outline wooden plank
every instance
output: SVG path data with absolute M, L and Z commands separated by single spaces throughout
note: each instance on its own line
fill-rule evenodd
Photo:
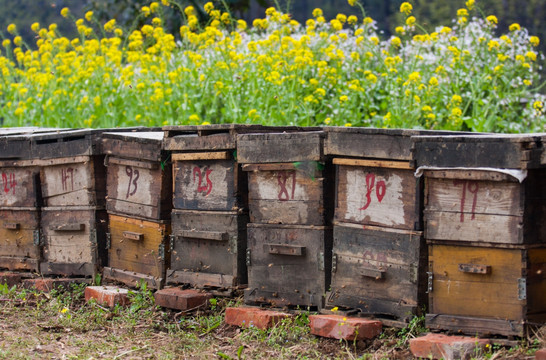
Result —
M 325 225 L 325 210 L 323 194 L 324 188 L 324 180 L 321 173 L 317 171 L 311 176 L 305 171 L 299 169 L 290 171 L 258 171 L 249 173 L 249 205 L 251 222 L 285 224 Z
M 50 262 L 46 261 L 40 263 L 40 267 L 39 272 L 44 275 L 71 276 L 94 276 L 99 273 L 99 268 L 98 264 L 92 263 L 74 263 L 70 262 L 66 263 L 58 262 Z
M 531 322 L 543 324 L 546 323 L 546 247 L 542 243 L 540 248 L 528 249 L 528 266 L 526 275 L 527 299 L 527 320 Z
M 205 136 L 198 136 L 195 134 L 191 134 L 181 135 L 165 139 L 165 148 L 170 151 L 200 151 L 207 150 L 211 151 L 218 150 L 236 149 L 236 136 L 228 133 L 221 133 L 219 134 L 213 134 Z
M 330 283 L 331 265 L 332 234 L 330 229 L 324 227 L 306 226 L 278 225 L 248 224 L 248 238 L 249 260 L 250 266 L 248 270 L 249 280 L 248 288 L 245 292 L 245 302 L 262 302 L 280 304 L 291 306 L 323 306 L 323 296 Z M 271 245 L 282 246 L 305 247 L 305 251 L 302 256 L 296 256 L 276 254 L 270 254 L 269 250 Z
M 245 171 L 266 171 L 293 170 L 297 169 L 296 164 L 297 163 L 273 163 L 269 164 L 246 164 L 242 165 L 242 170 Z
M 232 158 L 231 152 L 223 152 L 219 151 L 217 152 L 210 152 L 188 153 L 174 153 L 171 157 L 173 161 L 183 161 L 204 160 L 227 160 Z
M 161 289 L 164 282 L 164 278 L 157 278 L 152 276 L 134 272 L 130 271 L 126 271 L 109 267 L 105 267 L 102 272 L 104 279 L 114 280 L 125 284 L 134 288 L 139 286 L 141 282 L 146 283 L 149 289 Z
M 274 163 L 304 161 L 323 161 L 323 146 L 324 132 L 320 131 L 313 132 L 291 133 L 246 134 L 238 135 L 237 140 L 237 158 L 240 163 Z
M 161 161 L 165 156 L 162 151 L 163 145 L 163 132 L 153 131 L 148 131 L 144 132 L 117 132 L 113 133 L 107 132 L 102 134 L 102 149 L 105 154 L 128 158 L 139 159 L 157 162 Z
M 109 164 L 107 170 L 107 188 L 108 198 L 106 203 L 108 211 L 121 214 L 143 217 L 155 220 L 166 219 L 169 217 L 172 206 L 172 195 L 171 170 L 170 165 L 166 165 L 165 169 L 161 169 L 158 162 L 137 162 L 125 159 L 110 157 Z
M 508 174 L 495 171 L 489 171 L 473 169 L 461 170 L 463 169 L 450 169 L 446 170 L 425 170 L 424 174 L 426 178 L 438 178 L 442 179 L 465 180 L 477 180 L 490 181 L 513 182 L 517 182 L 518 180 Z
M 426 249 L 421 232 L 397 231 L 393 229 L 387 232 L 378 227 L 373 230 L 352 224 L 343 224 L 337 223 L 334 227 L 334 234 L 331 295 L 328 300 L 330 305 L 356 309 L 371 314 L 375 314 L 404 319 L 412 314 L 416 315 L 420 307 L 427 305 L 424 290 L 426 283 Z M 413 312 L 403 313 L 409 310 Z
M 464 217 L 462 222 L 461 214 L 457 212 L 447 212 L 431 211 L 425 210 L 424 214 L 426 239 L 477 242 L 486 242 L 506 244 L 523 244 L 525 240 L 522 227 L 523 217 L 519 216 L 501 215 L 463 213 Z
M 183 270 L 179 271 L 171 270 L 167 270 L 167 283 L 173 285 L 186 284 L 190 284 L 193 286 L 202 288 L 205 287 L 228 288 L 236 287 L 239 283 L 233 275 L 225 274 L 214 274 L 208 273 L 187 271 Z
M 526 251 L 496 248 L 464 247 L 445 245 L 431 245 L 429 249 L 429 271 L 433 272 L 432 292 L 429 293 L 430 312 L 435 313 L 477 317 L 518 321 L 524 320 L 524 311 L 527 301 L 518 299 L 518 279 L 524 276 L 526 265 Z M 473 274 L 459 271 L 459 265 L 469 263 L 490 266 L 490 274 Z
M 501 319 L 494 319 L 474 317 L 458 316 L 446 314 L 426 314 L 426 324 L 427 328 L 441 330 L 449 330 L 473 336 L 499 335 L 510 336 L 524 336 L 524 325 L 520 322 Z
M 208 279 L 208 285 L 213 285 L 219 287 L 225 287 L 227 278 L 231 282 L 229 286 L 247 284 L 246 255 L 247 241 L 246 226 L 248 222 L 248 215 L 234 211 L 225 212 L 217 211 L 199 211 L 173 210 L 172 216 L 173 226 L 172 253 L 170 270 L 183 273 L 189 276 L 188 273 L 203 274 L 198 276 L 183 277 L 179 274 L 169 280 L 171 283 L 177 279 L 183 283 L 187 283 L 197 286 L 203 286 L 202 279 Z M 226 241 L 218 241 L 223 238 Z M 192 283 L 193 279 L 197 283 Z
M 39 168 L 32 166 L 21 166 L 16 162 L 6 166 L 0 165 L 0 207 L 33 207 L 40 206 L 39 181 Z
M 421 193 L 419 180 L 415 178 L 411 170 L 384 168 L 373 168 L 338 165 L 336 184 L 336 200 L 335 217 L 338 221 L 359 223 L 365 225 L 374 225 L 411 230 L 420 228 Z
M 522 194 L 523 187 L 520 183 L 507 182 L 472 180 L 427 178 L 426 183 L 426 211 L 452 212 L 459 213 L 461 219 L 458 223 L 472 220 L 474 214 L 506 215 L 523 216 L 524 212 Z
M 361 159 L 333 158 L 333 164 L 338 165 L 354 166 L 365 167 L 374 167 L 385 168 L 402 169 L 411 170 L 415 168 L 411 162 L 401 161 L 372 160 Z
M 26 257 L 0 256 L 0 269 L 7 269 L 13 271 L 32 271 L 39 272 L 39 259 Z
M 156 278 L 164 278 L 164 272 L 169 260 L 168 247 L 167 239 L 170 232 L 170 226 L 166 224 L 109 214 L 110 244 L 110 248 L 108 252 L 109 266 L 112 268 L 147 275 Z M 160 256 L 159 250 L 162 245 L 164 247 L 165 259 Z
M 225 211 L 235 209 L 243 205 L 243 201 L 238 184 L 239 179 L 237 166 L 234 160 L 197 160 L 193 161 L 176 161 L 173 168 L 174 185 L 173 204 L 175 208 L 180 209 L 220 210 Z

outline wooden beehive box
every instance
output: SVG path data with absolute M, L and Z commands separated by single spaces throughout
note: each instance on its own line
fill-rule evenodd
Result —
M 29 127 L 19 127 L 15 128 L 0 128 L 0 159 L 28 159 L 32 158 L 32 150 L 30 144 L 32 135 L 34 134 L 57 133 L 68 130 L 66 129 L 49 128 Z
M 325 197 L 332 184 L 331 173 L 323 155 L 323 147 L 324 133 L 320 131 L 308 132 L 248 134 L 238 136 L 238 162 L 244 163 L 243 170 L 248 172 L 248 180 L 250 221 L 254 223 L 315 225 L 325 225 L 330 219 L 330 207 L 327 201 L 333 200 L 333 196 Z
M 43 258 L 39 268 L 42 274 L 73 276 L 94 276 L 106 262 L 105 244 L 107 224 L 106 212 L 91 206 L 73 206 L 69 208 L 63 206 L 59 207 L 47 207 L 42 209 L 42 217 L 41 221 L 42 233 Z
M 135 287 L 141 281 L 146 282 L 149 288 L 158 289 L 163 286 L 165 278 L 165 271 L 169 264 L 170 253 L 169 248 L 170 221 L 154 221 L 110 214 L 109 219 L 109 232 L 107 236 L 106 245 L 108 252 L 108 267 L 104 268 L 103 274 L 105 278 L 116 280 Z
M 418 170 L 425 177 L 425 196 L 424 227 L 426 240 L 429 245 L 429 260 L 428 285 L 430 313 L 427 317 L 427 326 L 476 334 L 524 335 L 529 323 L 542 322 L 546 319 L 544 304 L 546 300 L 544 266 L 546 218 L 546 184 L 543 179 L 546 172 L 543 166 L 543 136 L 539 134 L 520 135 L 494 135 L 437 137 L 426 136 L 413 138 Z
M 106 155 L 105 163 L 107 164 L 107 194 L 106 207 L 108 212 L 146 218 L 153 220 L 169 220 L 172 207 L 172 179 L 171 164 L 167 154 L 163 149 L 163 132 L 156 131 L 144 132 L 104 133 L 102 143 L 103 150 Z
M 428 288 L 430 309 L 426 319 L 427 328 L 450 330 L 474 335 L 479 334 L 498 334 L 508 336 L 527 336 L 527 324 L 544 324 L 546 320 L 546 303 L 545 299 L 546 289 L 546 246 L 535 247 L 515 246 L 511 247 L 471 246 L 443 243 L 434 243 L 429 246 L 429 279 Z
M 334 225 L 334 236 L 332 262 L 332 282 L 331 289 L 327 295 L 327 306 L 355 310 L 365 313 L 406 322 L 413 316 L 420 313 L 427 299 L 425 294 L 426 278 L 426 254 L 421 250 L 424 248 L 422 232 L 409 230 L 392 229 L 337 222 Z
M 247 239 L 246 228 L 248 221 L 248 216 L 244 213 L 232 211 L 173 210 L 172 217 L 173 230 L 171 237 L 171 265 L 167 272 L 167 284 L 191 284 L 198 287 L 224 289 L 228 290 L 237 288 L 247 283 L 246 255 Z
M 273 306 L 308 306 L 320 308 L 324 307 L 324 295 L 330 285 L 332 250 L 332 229 L 321 226 L 256 224 L 249 223 L 248 228 L 248 247 L 246 256 L 248 268 L 248 287 L 245 291 L 244 297 L 246 303 L 255 304 L 269 304 Z

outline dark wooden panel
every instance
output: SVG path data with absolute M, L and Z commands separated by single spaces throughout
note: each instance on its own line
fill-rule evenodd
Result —
M 168 236 L 170 232 L 170 224 L 148 221 L 127 217 L 109 214 L 109 226 L 110 242 L 108 252 L 109 267 L 116 269 L 138 273 L 156 278 L 165 278 L 165 270 L 169 263 L 168 244 Z
M 236 136 L 228 133 L 221 133 L 219 134 L 214 134 L 206 136 L 199 136 L 196 134 L 181 135 L 165 139 L 165 148 L 170 151 L 206 151 L 225 150 L 236 149 Z
M 334 228 L 334 238 L 331 293 L 329 297 L 329 305 L 358 309 L 362 312 L 406 320 L 417 313 L 426 303 L 425 289 L 426 275 L 426 249 L 421 232 L 407 231 L 339 223 L 335 223 Z
M 105 263 L 105 241 L 107 222 L 106 212 L 93 207 L 49 207 L 43 209 L 41 222 L 43 247 L 43 261 L 40 266 L 41 272 L 46 274 L 63 275 L 83 275 L 90 276 L 95 274 L 99 267 Z
M 246 226 L 248 222 L 248 214 L 235 212 L 205 211 L 192 211 L 174 210 L 172 214 L 173 227 L 171 265 L 169 269 L 176 272 L 168 272 L 167 280 L 170 284 L 181 280 L 195 286 L 210 286 L 223 287 L 231 281 L 231 287 L 247 283 L 246 255 L 247 240 L 246 231 Z
M 24 264 L 23 268 L 26 269 L 30 266 L 32 270 L 39 270 L 36 266 L 40 258 L 40 248 L 39 244 L 35 244 L 35 235 L 39 235 L 40 224 L 39 223 L 39 213 L 38 209 L 16 210 L 0 209 L 0 268 L 6 268 L 12 270 L 21 269 L 21 266 L 15 264 L 15 259 Z
M 158 162 L 164 160 L 165 156 L 162 150 L 163 148 L 163 132 L 159 132 L 149 131 L 150 132 L 124 133 L 106 133 L 102 134 L 102 146 L 104 154 L 120 157 L 138 159 Z
M 144 161 L 136 162 L 129 159 L 119 158 L 108 158 L 107 177 L 107 210 L 110 212 L 158 220 L 169 218 L 172 207 L 172 172 L 170 164 L 167 164 L 162 167 L 159 162 L 154 162 Z
M 235 160 L 194 160 L 192 161 L 176 161 L 173 165 L 174 188 L 173 201 L 174 208 L 182 209 L 222 210 L 227 211 L 236 209 L 245 205 L 244 195 L 246 189 L 239 188 L 241 177 Z
M 30 165 L 33 162 L 21 160 L 23 161 L 0 161 L 0 207 L 34 207 L 41 206 L 40 182 L 39 175 L 39 167 Z
M 442 314 L 426 314 L 426 324 L 427 328 L 439 330 L 450 330 L 459 333 L 464 333 L 473 336 L 481 335 L 482 336 L 496 334 L 507 336 L 525 336 L 524 330 L 525 328 L 521 322 L 501 319 L 493 319 L 472 317 L 458 316 Z
M 284 224 L 324 225 L 326 221 L 325 217 L 326 213 L 324 202 L 324 180 L 322 171 L 317 169 L 317 163 L 309 163 L 310 166 L 297 168 L 293 170 L 258 170 L 249 172 L 249 205 L 251 222 L 263 223 Z
M 248 224 L 248 248 L 247 252 L 249 284 L 245 294 L 245 303 L 267 303 L 276 305 L 297 306 L 310 306 L 323 307 L 324 295 L 330 284 L 331 268 L 332 235 L 331 228 L 316 226 Z M 286 245 L 302 248 L 301 255 L 289 254 L 276 254 L 269 251 L 272 245 L 277 246 Z
M 237 158 L 240 163 L 265 163 L 288 162 L 323 161 L 323 146 L 324 132 L 284 133 L 254 134 L 249 134 L 239 135 L 237 139 Z
M 147 283 L 147 289 L 161 289 L 164 283 L 164 278 L 158 278 L 153 276 L 135 272 L 122 270 L 110 267 L 105 267 L 102 272 L 104 279 L 112 280 L 123 283 L 134 288 L 139 286 L 141 282 Z
M 412 170 L 338 165 L 336 182 L 336 197 L 337 201 L 335 213 L 335 217 L 337 221 L 359 223 L 365 225 L 375 225 L 408 230 L 419 229 L 420 225 L 421 199 L 420 182 L 415 177 Z
M 414 145 L 414 156 L 418 166 L 451 167 L 484 167 L 522 169 L 540 167 L 541 145 L 541 136 L 532 134 L 512 135 L 495 134 L 487 135 L 479 135 L 455 136 L 419 136 L 413 137 Z

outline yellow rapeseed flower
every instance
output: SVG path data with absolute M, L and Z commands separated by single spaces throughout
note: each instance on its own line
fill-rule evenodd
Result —
M 22 40 L 21 36 L 16 36 L 15 38 L 14 36 L 13 43 L 17 46 L 21 46 L 22 42 Z M 536 57 L 535 58 L 536 60 Z
M 530 42 L 532 46 L 536 47 L 540 44 L 540 40 L 539 37 L 535 36 L 531 36 L 529 39 L 529 43 Z
M 363 20 L 363 24 L 369 24 L 373 23 L 373 19 L 370 17 L 365 17 Z
M 16 25 L 14 24 L 9 24 L 7 27 L 7 29 L 8 33 L 13 34 L 15 34 L 16 30 Z
M 40 28 L 40 24 L 38 22 L 34 22 L 31 26 L 31 30 L 34 32 L 38 32 Z
M 464 8 L 462 8 L 457 10 L 457 16 L 460 17 L 464 17 L 468 16 L 468 10 Z
M 204 9 L 207 14 L 210 14 L 213 9 L 214 11 L 214 4 L 211 2 L 207 2 L 206 4 L 205 2 Z
M 104 29 L 106 32 L 110 32 L 114 31 L 116 23 L 116 20 L 114 19 L 112 19 L 107 22 L 106 22 L 104 26 Z
M 396 47 L 400 47 L 401 45 L 401 39 L 399 37 L 395 36 L 393 37 L 392 37 L 390 42 L 391 42 L 392 45 Z
M 405 14 L 408 15 L 412 12 L 413 8 L 411 4 L 408 2 L 403 2 L 400 7 L 400 12 Z
M 475 4 L 475 0 L 467 0 L 465 4 L 466 4 L 467 8 L 470 10 L 472 10 Z
M 142 14 L 147 17 L 148 16 L 150 15 L 151 11 L 149 7 L 147 6 L 143 6 L 141 9 Z
M 62 17 L 67 18 L 69 14 L 69 9 L 68 7 L 64 7 L 61 11 L 60 13 Z
M 351 6 L 355 6 L 357 1 L 355 0 L 348 0 L 348 4 Z
M 315 8 L 312 13 L 313 17 L 317 18 L 323 16 L 323 12 L 322 9 L 318 8 Z
M 159 8 L 159 3 L 155 2 L 152 2 L 149 6 L 151 13 L 156 13 Z
M 187 6 L 184 10 L 185 15 L 189 17 L 190 16 L 195 15 L 195 8 L 192 6 Z
M 200 120 L 200 118 L 197 114 L 193 114 L 189 116 L 189 120 L 192 122 L 196 122 Z
M 486 17 L 486 21 L 491 24 L 495 24 L 494 25 L 498 24 L 498 20 L 496 16 L 492 15 L 490 15 Z
M 516 31 L 520 30 L 521 28 L 519 24 L 518 23 L 514 23 L 509 26 L 509 30 L 513 32 Z
M 537 54 L 535 52 L 529 51 L 525 54 L 526 57 L 532 61 L 536 61 L 537 57 Z
M 93 16 L 93 11 L 88 11 L 84 14 L 86 15 L 84 16 L 87 21 L 91 21 L 91 20 Z
M 352 15 L 348 17 L 347 22 L 351 25 L 353 25 L 357 23 L 358 22 L 358 18 L 354 15 Z
M 395 28 L 395 32 L 399 34 L 404 34 L 405 32 L 405 31 L 404 27 L 400 26 L 399 26 Z
M 413 26 L 415 24 L 416 20 L 417 19 L 413 16 L 409 16 L 406 20 L 406 25 L 411 26 Z
M 5 39 L 4 41 L 3 39 L 2 45 L 4 48 L 8 48 L 11 44 L 11 40 L 9 39 Z
M 429 85 L 434 86 L 435 86 L 439 84 L 439 82 L 437 78 L 433 76 L 429 80 Z

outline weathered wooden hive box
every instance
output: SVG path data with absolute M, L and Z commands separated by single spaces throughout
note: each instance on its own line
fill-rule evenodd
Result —
M 0 268 L 11 270 L 21 270 L 38 271 L 40 258 L 40 213 L 41 199 L 39 174 L 40 170 L 39 164 L 32 159 L 30 135 L 50 131 L 56 131 L 56 129 L 32 128 L 0 128 Z
M 531 324 L 543 324 L 546 320 L 546 183 L 543 178 L 546 174 L 543 134 L 512 135 L 451 136 L 443 137 L 421 136 L 413 137 L 416 162 L 425 179 L 425 235 L 429 248 L 429 265 L 427 290 L 429 297 L 429 313 L 426 317 L 427 327 L 476 334 L 524 335 Z
M 40 271 L 44 274 L 71 276 L 91 276 L 97 273 L 105 260 L 104 242 L 107 225 L 106 213 L 104 208 L 106 191 L 106 176 L 104 166 L 104 157 L 101 153 L 100 138 L 101 131 L 87 130 L 73 130 L 52 134 L 38 134 L 31 136 L 31 144 L 32 156 L 40 161 L 41 192 L 43 203 L 41 225 L 42 234 L 41 241 L 43 251 Z
M 216 291 L 230 291 L 247 285 L 246 251 L 247 245 L 248 201 L 248 188 L 246 174 L 242 171 L 237 152 L 237 135 L 260 132 L 274 132 L 279 128 L 256 125 L 230 124 L 221 125 L 165 127 L 166 134 L 165 147 L 172 152 L 174 189 L 172 218 L 173 226 L 173 233 L 171 237 L 171 267 L 167 272 L 167 281 L 171 284 L 189 284 L 193 286 L 210 288 Z M 295 131 L 299 128 L 281 128 L 287 131 Z
M 327 295 L 327 305 L 405 322 L 421 311 L 426 304 L 425 286 L 426 282 L 426 251 L 422 234 L 422 181 L 414 176 L 415 166 L 413 159 L 411 136 L 421 132 L 413 130 L 394 130 L 363 128 L 330 127 L 325 129 L 327 136 L 325 152 L 335 166 L 335 194 L 334 231 L 331 290 Z
M 259 303 L 268 303 L 277 306 L 311 306 L 321 308 L 324 303 L 324 295 L 330 284 L 332 237 L 329 213 L 329 199 L 333 200 L 333 195 L 329 193 L 332 175 L 324 157 L 323 150 L 325 133 L 319 131 L 250 134 L 238 135 L 237 148 L 238 161 L 243 164 L 243 170 L 248 172 L 250 221 L 248 228 L 248 241 L 246 255 L 249 276 L 248 287 L 245 291 L 245 302 L 254 304 Z
M 145 281 L 149 288 L 161 288 L 164 283 L 165 273 L 169 260 L 170 215 L 172 207 L 172 178 L 171 164 L 168 153 L 163 148 L 164 133 L 160 131 L 145 131 L 141 132 L 107 132 L 102 135 L 102 145 L 107 167 L 107 188 L 106 207 L 109 219 L 109 231 L 107 235 L 106 246 L 108 253 L 108 266 L 103 269 L 104 278 L 116 280 L 135 287 L 141 281 Z

